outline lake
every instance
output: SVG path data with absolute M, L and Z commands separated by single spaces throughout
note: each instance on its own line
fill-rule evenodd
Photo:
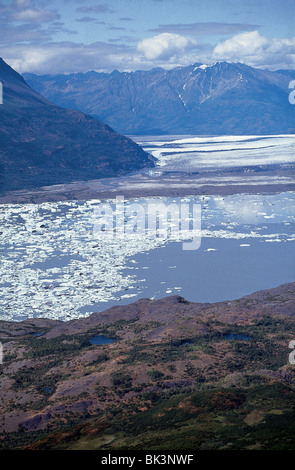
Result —
M 102 334 L 92 337 L 89 341 L 89 343 L 93 345 L 99 345 L 110 344 L 114 342 L 115 340 L 104 335 L 100 335 Z
M 239 340 L 250 341 L 252 338 L 249 336 L 241 334 L 237 334 L 232 333 L 225 335 L 225 338 L 231 340 Z
M 115 210 L 116 201 L 92 200 L 88 201 L 48 202 L 37 204 L 0 204 L 1 235 L 0 296 L 0 319 L 21 321 L 27 318 L 43 317 L 66 320 L 88 316 L 91 312 L 102 311 L 114 305 L 124 305 L 143 297 L 158 298 L 170 295 L 180 295 L 191 301 L 200 302 L 212 302 L 235 299 L 262 289 L 268 289 L 294 280 L 294 218 L 295 196 L 292 191 L 275 194 L 237 194 L 225 196 L 148 197 L 125 201 L 125 209 L 135 204 L 141 207 L 161 203 L 167 206 L 173 203 L 176 207 L 200 205 L 201 211 L 200 245 L 198 249 L 185 251 L 183 247 L 187 233 L 181 232 L 177 241 L 168 232 L 162 237 L 151 237 L 149 232 L 117 235 L 108 231 L 96 231 L 97 212 L 104 203 Z M 213 144 L 211 157 L 220 162 L 224 158 L 226 164 L 231 158 L 237 164 L 237 154 L 252 151 L 246 163 L 250 166 L 253 162 L 252 155 L 256 145 L 258 154 L 266 162 L 266 147 L 274 165 L 290 164 L 290 139 L 273 138 L 268 142 L 253 138 L 248 145 L 237 142 L 226 143 L 222 149 L 223 154 L 218 156 L 218 146 L 224 145 L 220 142 L 208 142 L 202 156 L 202 166 L 210 157 L 208 146 Z M 166 163 L 161 162 L 161 169 L 180 168 L 177 162 L 180 158 L 175 150 L 167 155 L 158 149 L 158 154 L 162 153 Z M 193 153 L 190 143 L 181 145 L 189 145 L 189 169 L 193 169 L 199 157 L 196 146 Z M 282 151 L 279 157 L 272 156 L 280 147 Z M 131 214 L 131 226 L 135 217 Z

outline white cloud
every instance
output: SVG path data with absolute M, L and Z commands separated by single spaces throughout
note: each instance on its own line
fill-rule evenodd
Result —
M 189 49 L 196 47 L 197 43 L 196 41 L 183 36 L 178 34 L 170 33 L 163 33 L 156 36 L 150 38 L 146 38 L 139 42 L 137 46 L 137 50 L 142 53 L 143 53 L 146 59 L 151 60 L 162 59 L 167 60 Z
M 216 46 L 214 50 L 213 55 L 218 58 L 223 58 L 238 59 L 242 56 L 257 54 L 261 54 L 264 46 L 268 43 L 267 39 L 261 36 L 256 30 L 252 32 L 247 32 L 236 35 L 231 38 L 224 41 Z
M 29 72 L 41 74 L 84 72 L 92 69 L 103 72 L 111 72 L 115 69 L 122 71 L 149 70 L 156 66 L 170 69 L 177 66 L 194 64 L 200 56 L 196 57 L 196 53 L 205 54 L 207 63 L 212 50 L 208 51 L 204 45 L 198 45 L 189 39 L 176 35 L 169 35 L 169 39 L 157 41 L 144 45 L 142 51 L 132 45 L 117 44 L 98 42 L 87 45 L 69 41 L 65 42 L 49 42 L 38 45 L 37 41 L 31 44 L 20 44 L 16 47 L 12 46 L 2 47 L 2 58 L 20 73 Z
M 35 9 L 31 8 L 27 8 L 19 11 L 15 11 L 15 12 L 11 14 L 11 19 L 15 21 L 26 22 L 31 22 L 38 23 L 49 22 L 60 18 L 60 15 L 56 12 L 51 10 L 41 9 L 39 8 Z
M 277 38 L 269 39 L 259 34 L 257 30 L 236 35 L 220 43 L 214 48 L 213 55 L 213 59 L 230 61 L 233 62 L 239 61 L 255 67 L 283 68 L 294 67 L 295 38 L 286 39 L 282 38 L 278 39 Z
M 111 71 L 117 68 L 124 70 L 134 69 L 136 60 L 130 52 L 129 48 L 100 42 L 87 45 L 71 42 L 61 42 L 57 43 L 47 43 L 46 45 L 38 46 L 34 44 L 30 45 L 19 45 L 16 52 L 14 47 L 4 48 L 2 58 L 20 73 L 29 72 L 42 74 L 47 73 L 60 73 L 83 72 L 93 69 L 99 71 Z
M 56 9 L 48 9 L 44 8 L 36 7 L 34 2 L 30 0 L 14 0 L 9 4 L 4 4 L 0 1 L 0 23 L 1 27 L 9 27 L 11 23 L 17 22 L 22 24 L 20 25 L 31 24 L 40 25 L 43 23 L 47 23 L 59 19 L 60 15 Z M 10 44 L 14 39 L 13 34 L 10 40 Z
M 23 49 L 22 52 L 18 58 L 12 59 L 8 61 L 9 65 L 20 73 L 22 73 L 27 70 L 34 71 L 46 70 L 46 65 L 53 62 L 56 58 L 56 54 L 54 52 L 47 49 L 45 54 L 43 48 L 36 48 L 27 50 Z
M 92 69 L 104 72 L 111 72 L 115 69 L 122 71 L 149 70 L 155 67 L 161 67 L 168 70 L 174 67 L 190 65 L 197 62 L 211 64 L 217 60 L 226 60 L 230 62 L 241 62 L 255 67 L 268 68 L 275 70 L 281 68 L 292 68 L 292 53 L 295 43 L 295 39 L 268 39 L 260 35 L 257 31 L 242 33 L 213 46 L 195 41 L 189 37 L 183 35 L 171 33 L 165 33 L 149 38 L 145 38 L 138 42 L 137 47 L 131 43 L 127 45 L 123 43 L 97 42 L 90 44 L 69 41 L 53 42 L 50 35 L 55 24 L 57 29 L 62 28 L 63 23 L 53 23 L 51 28 L 41 28 L 35 23 L 25 23 L 17 26 L 12 25 L 2 26 L 2 33 L 1 54 L 4 60 L 20 73 L 31 72 L 39 74 L 85 72 Z M 10 40 L 11 36 L 19 44 L 11 44 Z
M 21 8 L 28 6 L 30 4 L 30 0 L 15 0 L 14 5 Z

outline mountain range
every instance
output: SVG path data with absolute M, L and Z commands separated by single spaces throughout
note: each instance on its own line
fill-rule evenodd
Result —
M 190 66 L 178 67 L 168 71 L 161 68 L 156 68 L 148 71 L 100 73 L 95 71 L 65 75 L 44 75 L 24 74 L 25 79 L 34 89 L 57 105 L 80 110 L 102 120 L 119 132 L 130 135 L 151 134 L 197 134 L 201 135 L 240 134 L 270 134 L 293 133 L 295 129 L 294 108 L 288 101 L 289 90 L 288 86 L 290 81 L 295 78 L 294 71 L 283 70 L 273 71 L 258 69 L 239 63 L 218 62 L 208 67 L 199 63 Z
M 117 133 L 107 125 L 93 117 L 76 110 L 64 109 L 50 102 L 35 91 L 25 82 L 24 78 L 11 68 L 7 63 L 0 59 L 0 80 L 3 86 L 3 102 L 0 106 L 0 192 L 23 189 L 55 184 L 70 182 L 74 180 L 83 180 L 114 176 L 137 170 L 145 166 L 153 166 L 153 159 L 134 142 L 130 139 Z

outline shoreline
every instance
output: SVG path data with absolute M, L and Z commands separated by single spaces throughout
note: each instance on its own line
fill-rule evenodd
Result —
M 68 319 L 58 319 L 46 317 L 29 317 L 23 320 L 0 320 L 0 341 L 8 341 L 17 339 L 35 332 L 36 328 L 42 328 L 46 331 L 38 338 L 51 338 L 50 331 L 54 329 L 54 337 L 56 332 L 60 335 L 80 334 L 85 329 L 93 328 L 93 324 L 108 324 L 118 320 L 117 316 L 122 314 L 119 312 L 125 312 L 129 320 L 129 307 L 132 311 L 135 305 L 136 309 L 142 303 L 157 304 L 182 303 L 201 310 L 209 310 L 217 306 L 224 307 L 231 310 L 231 308 L 239 303 L 243 300 L 255 298 L 268 298 L 273 294 L 280 296 L 286 292 L 294 291 L 295 287 L 295 281 L 278 284 L 277 286 L 264 289 L 259 289 L 245 295 L 230 300 L 228 299 L 211 302 L 202 302 L 192 301 L 180 295 L 174 294 L 155 299 L 144 297 L 133 300 L 126 304 L 120 304 L 109 307 L 104 310 L 91 312 L 88 316 Z M 290 317 L 295 316 L 295 304 L 293 301 L 293 312 L 289 312 Z M 11 336 L 1 335 L 7 329 Z M 24 327 L 21 330 L 20 326 Z M 12 330 L 15 326 L 15 331 Z
M 232 171 L 227 171 L 199 174 L 165 174 L 158 176 L 153 176 L 143 173 L 131 174 L 115 178 L 109 178 L 60 184 L 25 190 L 11 191 L 0 194 L 0 204 L 38 204 L 46 202 L 84 201 L 96 199 L 114 199 L 120 195 L 127 199 L 131 199 L 147 197 L 180 197 L 202 195 L 217 195 L 224 196 L 236 194 L 273 194 L 291 191 L 295 191 L 295 181 L 289 169 L 279 170 L 250 171 L 246 170 L 242 172 Z

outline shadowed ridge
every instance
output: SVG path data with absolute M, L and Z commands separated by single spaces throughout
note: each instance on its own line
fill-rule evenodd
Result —
M 146 166 L 153 166 L 153 159 L 130 139 L 117 133 L 107 125 L 91 116 L 75 110 L 67 110 L 51 103 L 28 86 L 24 79 L 1 59 L 0 66 L 0 80 L 3 84 L 3 104 L 0 109 L 0 192 L 33 188 L 81 180 L 96 179 L 120 175 L 135 171 Z

